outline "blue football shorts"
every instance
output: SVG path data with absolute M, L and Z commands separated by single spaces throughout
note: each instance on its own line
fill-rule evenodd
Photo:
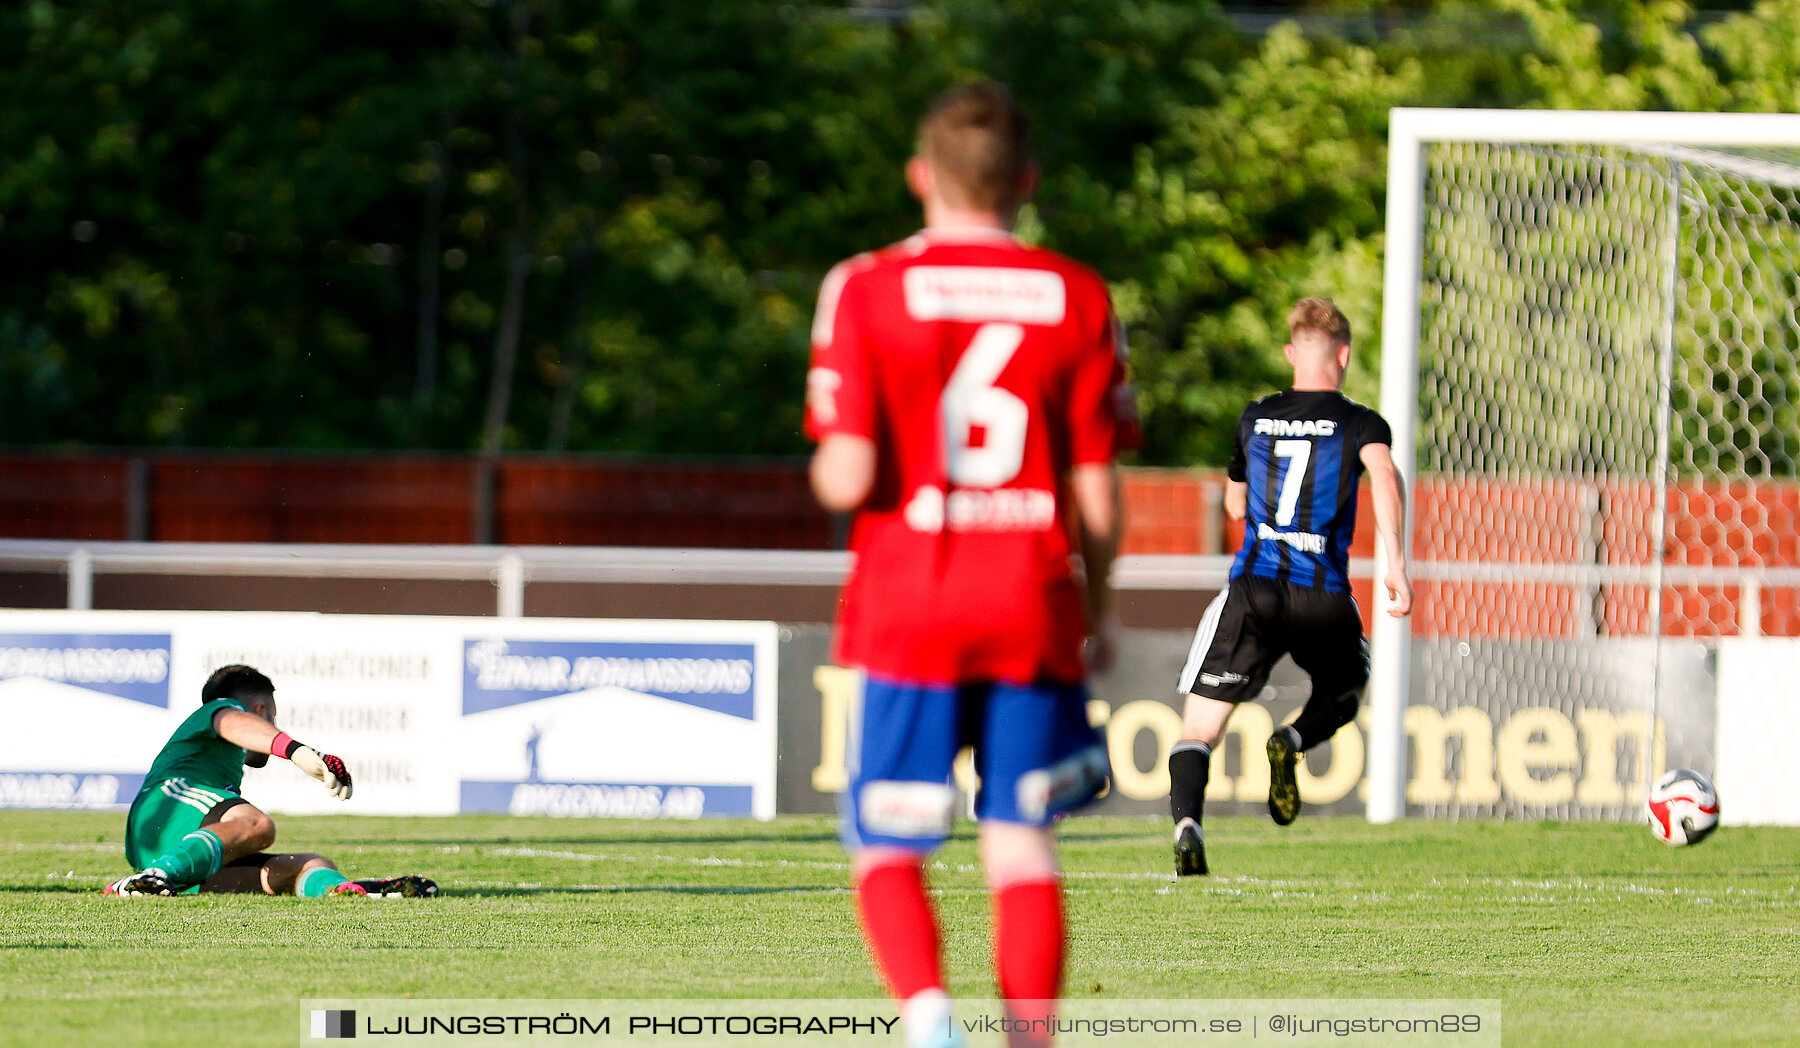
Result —
M 850 848 L 884 844 L 928 853 L 948 838 L 956 804 L 951 765 L 963 746 L 973 746 L 979 787 L 974 801 L 977 819 L 1041 826 L 1090 802 L 1104 790 L 1110 771 L 1103 735 L 1088 722 L 1086 688 L 1079 684 L 924 684 L 865 675 L 846 746 L 851 781 L 841 799 L 842 835 Z

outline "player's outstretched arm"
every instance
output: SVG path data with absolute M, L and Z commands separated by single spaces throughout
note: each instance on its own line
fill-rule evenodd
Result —
M 1390 447 L 1385 444 L 1370 444 L 1361 448 L 1360 457 L 1370 479 L 1379 541 L 1386 555 L 1386 574 L 1383 580 L 1390 602 L 1389 615 L 1403 617 L 1410 613 L 1413 596 L 1409 578 L 1404 540 L 1405 508 L 1404 483 L 1392 459 Z
M 1224 509 L 1230 519 L 1234 521 L 1243 521 L 1247 512 L 1247 482 L 1227 480 L 1224 492 Z
M 306 773 L 322 782 L 330 792 L 341 800 L 349 800 L 353 791 L 352 778 L 342 760 L 334 755 L 320 753 L 294 739 L 263 718 L 241 710 L 224 709 L 213 718 L 213 730 L 224 740 L 252 752 L 269 754 L 289 760 Z
M 1116 648 L 1119 626 L 1111 579 L 1112 564 L 1116 557 L 1122 532 L 1122 504 L 1116 467 L 1110 463 L 1077 465 L 1071 474 L 1071 486 L 1079 527 L 1086 578 L 1086 597 L 1091 633 L 1088 662 L 1092 671 L 1103 672 L 1111 666 Z
M 830 433 L 823 437 L 811 461 L 810 478 L 815 495 L 822 506 L 831 511 L 843 512 L 856 509 L 866 500 L 874 484 L 876 465 L 876 450 L 873 441 L 858 435 L 842 433 Z

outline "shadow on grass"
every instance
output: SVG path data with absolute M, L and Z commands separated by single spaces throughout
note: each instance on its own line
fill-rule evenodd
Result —
M 100 896 L 105 882 L 97 877 L 93 885 L 74 882 L 47 883 L 38 885 L 15 884 L 0 884 L 0 894 L 32 894 L 55 893 Z

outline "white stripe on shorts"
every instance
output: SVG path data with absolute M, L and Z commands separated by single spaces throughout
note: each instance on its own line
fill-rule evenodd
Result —
M 190 785 L 187 780 L 178 778 L 164 781 L 159 788 L 169 797 L 203 812 L 209 812 L 224 799 L 216 794 Z
M 197 799 L 209 802 L 212 806 L 221 803 L 227 798 L 224 794 L 195 785 L 185 779 L 178 779 L 179 789 L 183 792 Z
M 1179 679 L 1178 690 L 1181 695 L 1190 693 L 1214 638 L 1221 615 L 1223 606 L 1229 593 L 1229 583 L 1207 607 L 1200 621 Z

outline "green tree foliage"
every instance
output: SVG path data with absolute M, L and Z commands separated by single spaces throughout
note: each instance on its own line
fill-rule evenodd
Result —
M 1385 179 L 1385 127 L 1388 108 L 1418 99 L 1419 68 L 1410 58 L 1390 64 L 1365 47 L 1316 47 L 1290 25 L 1270 33 L 1259 49 L 1226 72 L 1202 70 L 1214 98 L 1172 110 L 1168 133 L 1138 149 L 1130 180 L 1113 199 L 1115 224 L 1135 261 L 1119 283 L 1118 302 L 1134 334 L 1152 455 L 1180 461 L 1223 462 L 1237 415 L 1247 400 L 1285 386 L 1285 314 L 1297 297 L 1329 293 L 1359 325 L 1352 395 L 1369 397 L 1378 336 L 1372 329 L 1380 298 L 1379 235 Z
M 893 161 L 906 153 L 910 117 L 942 77 L 910 58 L 902 35 L 868 30 L 838 13 L 742 1 L 701 5 L 523 0 L 292 4 L 206 0 L 34 3 L 0 12 L 0 82 L 22 105 L 0 118 L 7 165 L 0 186 L 11 277 L 0 290 L 0 364 L 6 376 L 0 440 L 301 447 L 546 447 L 745 452 L 794 450 L 809 300 L 819 276 L 854 234 L 902 235 L 907 207 Z
M 918 221 L 899 174 L 920 109 L 944 84 L 986 74 L 1009 82 L 1032 114 L 1046 181 L 1021 226 L 1026 235 L 1090 261 L 1110 279 L 1131 333 L 1147 423 L 1146 462 L 1218 464 L 1242 402 L 1281 385 L 1284 311 L 1302 293 L 1333 294 L 1359 328 L 1351 394 L 1371 399 L 1375 382 L 1387 109 L 1395 105 L 1795 109 L 1800 0 L 1774 0 L 1704 25 L 1678 0 L 1574 8 L 1559 0 L 1419 2 L 1398 19 L 1358 0 L 1293 9 L 1296 21 L 1265 30 L 1211 4 L 1152 0 L 947 0 L 913 5 L 761 0 L 362 0 L 29 0 L 0 7 L 0 239 L 0 443 L 792 453 L 801 450 L 799 403 L 813 293 L 833 260 L 905 235 Z

